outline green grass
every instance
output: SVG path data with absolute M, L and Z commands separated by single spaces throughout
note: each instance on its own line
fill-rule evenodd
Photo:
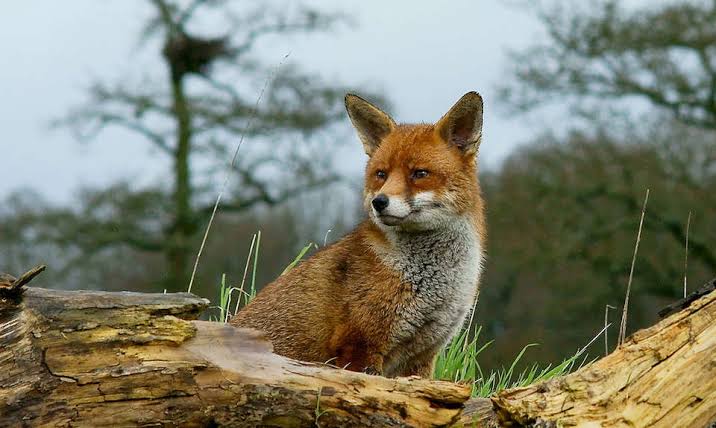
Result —
M 300 261 L 311 248 L 314 247 L 318 249 L 317 245 L 313 243 L 308 243 L 307 245 L 303 247 L 291 263 L 285 268 L 281 274 L 282 275 L 286 274 L 288 272 L 297 265 Z
M 226 281 L 226 274 L 222 275 L 221 283 L 219 285 L 219 292 L 218 305 L 210 306 L 210 309 L 218 310 L 218 315 L 209 315 L 209 320 L 214 321 L 227 322 L 232 314 L 231 310 L 233 304 L 233 314 L 236 314 L 240 308 L 248 304 L 256 296 L 256 276 L 261 238 L 261 231 L 259 231 L 253 236 L 247 258 L 243 275 L 242 280 L 239 287 L 229 286 Z M 253 261 L 249 289 L 247 292 L 245 289 L 246 281 L 249 267 L 251 263 L 253 255 Z M 236 300 L 233 300 L 236 293 Z
M 466 328 L 459 332 L 437 356 L 433 378 L 438 379 L 471 384 L 473 397 L 488 397 L 504 389 L 524 386 L 567 374 L 572 371 L 583 356 L 580 366 L 586 361 L 585 349 L 602 334 L 604 329 L 586 346 L 558 364 L 541 367 L 536 364 L 532 364 L 521 370 L 517 370 L 528 349 L 538 345 L 534 343 L 526 345 L 511 362 L 508 366 L 487 373 L 483 372 L 478 361 L 481 354 L 490 348 L 492 341 L 480 343 L 481 326 L 474 329 Z M 249 303 L 256 296 L 256 281 L 261 235 L 260 231 L 253 236 L 241 283 L 238 287 L 227 284 L 226 275 L 222 275 L 217 305 L 210 307 L 217 310 L 217 316 L 209 316 L 209 320 L 225 322 L 242 307 Z M 294 268 L 312 247 L 319 248 L 316 244 L 310 243 L 301 249 L 295 258 L 283 271 L 281 276 Z M 251 270 L 249 289 L 245 290 L 247 276 L 250 266 Z
M 492 342 L 490 341 L 480 344 L 479 340 L 482 327 L 478 327 L 471 338 L 469 329 L 464 329 L 454 337 L 451 341 L 437 356 L 433 378 L 447 381 L 472 384 L 472 395 L 476 397 L 488 397 L 502 390 L 515 387 L 526 386 L 531 384 L 567 374 L 572 371 L 584 351 L 579 351 L 559 364 L 554 366 L 549 365 L 541 368 L 537 364 L 533 364 L 524 369 L 517 371 L 519 365 L 528 349 L 538 345 L 534 343 L 526 345 L 511 362 L 509 366 L 485 374 L 482 370 L 478 361 L 479 356 L 488 349 Z

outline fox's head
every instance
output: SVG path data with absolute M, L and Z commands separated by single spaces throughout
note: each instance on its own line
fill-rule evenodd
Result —
M 477 92 L 468 92 L 435 124 L 397 124 L 388 114 L 356 95 L 348 94 L 345 99 L 347 111 L 369 157 L 365 177 L 364 205 L 371 219 L 384 230 L 414 231 L 434 230 L 446 226 L 476 207 L 480 200 L 479 188 L 476 171 L 476 159 L 481 139 L 483 111 L 482 97 Z

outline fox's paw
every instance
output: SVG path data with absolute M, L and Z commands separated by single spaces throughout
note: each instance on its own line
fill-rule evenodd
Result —
M 373 366 L 368 366 L 362 371 L 365 373 L 369 375 L 379 376 L 382 375 L 381 371 L 380 371 L 376 368 Z

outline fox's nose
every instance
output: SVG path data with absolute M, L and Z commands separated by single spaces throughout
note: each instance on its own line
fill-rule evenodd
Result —
M 372 201 L 372 205 L 377 212 L 379 213 L 381 212 L 388 206 L 389 202 L 389 198 L 384 194 L 378 194 Z

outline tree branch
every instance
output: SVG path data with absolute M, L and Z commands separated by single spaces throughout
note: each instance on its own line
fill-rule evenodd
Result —
M 145 125 L 139 121 L 131 120 L 124 116 L 111 113 L 99 111 L 95 113 L 97 115 L 98 127 L 92 134 L 91 138 L 93 138 L 106 126 L 110 125 L 118 126 L 141 135 L 151 142 L 155 147 L 168 154 L 173 154 L 174 150 L 167 142 L 165 137 L 150 129 Z
M 511 91 L 507 86 L 502 89 L 504 93 L 512 96 L 511 103 L 521 110 L 528 110 L 555 98 L 544 95 L 550 93 L 559 95 L 619 98 L 633 96 L 643 98 L 655 106 L 668 109 L 676 119 L 688 125 L 711 130 L 716 129 L 716 75 L 707 51 L 716 45 L 712 22 L 716 17 L 716 8 L 705 5 L 684 4 L 646 7 L 639 11 L 627 12 L 611 1 L 599 1 L 591 11 L 569 11 L 547 8 L 538 9 L 538 14 L 551 39 L 549 44 L 533 46 L 515 57 L 517 81 Z M 686 53 L 696 55 L 696 70 L 693 62 L 683 59 Z M 705 79 L 694 79 L 702 74 Z M 532 89 L 531 96 L 524 96 Z M 614 67 L 616 61 L 620 67 Z
M 261 203 L 271 206 L 278 205 L 300 195 L 340 181 L 340 177 L 332 175 L 320 179 L 314 180 L 310 183 L 292 187 L 285 189 L 276 195 L 273 195 L 267 190 L 269 186 L 258 182 L 252 177 L 246 182 L 251 187 L 257 191 L 258 195 L 243 199 L 236 199 L 220 204 L 219 211 L 238 213 L 251 208 Z M 205 216 L 210 215 L 213 210 L 213 204 L 202 207 L 200 210 Z
M 186 24 L 193 16 L 193 15 L 199 7 L 205 5 L 209 0 L 193 0 L 191 4 L 188 5 L 180 15 L 178 19 L 178 23 L 179 27 L 183 28 Z
M 234 45 L 232 49 L 233 53 L 237 56 L 244 54 L 251 50 L 256 42 L 262 37 L 274 34 L 286 34 L 329 29 L 338 20 L 345 19 L 344 15 L 336 14 L 331 15 L 308 9 L 304 9 L 299 12 L 299 16 L 292 19 L 288 17 L 286 12 L 282 10 L 278 10 L 273 14 L 267 14 L 273 16 L 274 22 L 263 22 L 257 25 L 255 23 L 265 19 L 267 15 L 265 9 L 261 9 L 246 19 L 234 19 L 234 26 L 243 27 L 253 24 L 256 25 L 246 33 L 242 41 Z
M 172 8 L 173 4 L 169 4 L 164 0 L 151 0 L 157 9 L 160 15 L 161 20 L 171 35 L 174 35 L 182 32 L 183 31 L 182 27 L 175 22 L 173 18 Z

